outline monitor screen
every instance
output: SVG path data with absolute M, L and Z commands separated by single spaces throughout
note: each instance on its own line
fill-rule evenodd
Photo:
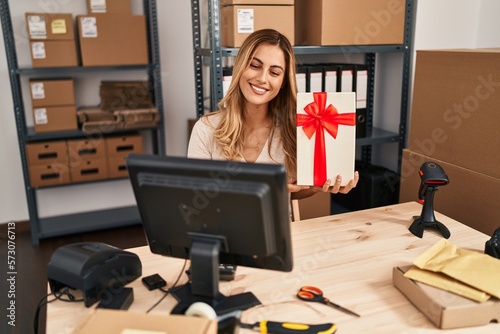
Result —
M 213 300 L 220 297 L 218 290 L 218 263 L 230 264 L 282 271 L 291 271 L 293 266 L 292 259 L 287 180 L 284 166 L 275 164 L 260 164 L 225 161 L 191 159 L 180 157 L 171 157 L 133 154 L 126 157 L 127 168 L 150 249 L 155 254 L 191 260 L 191 281 L 189 286 L 184 288 L 192 291 L 179 293 L 176 298 L 186 306 L 195 301 L 204 301 L 217 307 L 219 303 Z M 225 309 L 219 313 L 231 310 Z

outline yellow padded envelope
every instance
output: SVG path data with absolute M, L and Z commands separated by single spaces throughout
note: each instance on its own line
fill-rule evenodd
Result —
M 414 260 L 414 265 L 421 269 L 444 274 L 461 282 L 498 298 L 500 298 L 500 260 L 483 253 L 459 248 L 443 238 Z

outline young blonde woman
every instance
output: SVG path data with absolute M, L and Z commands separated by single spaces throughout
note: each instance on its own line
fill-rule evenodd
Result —
M 188 158 L 240 161 L 252 163 L 273 163 L 285 165 L 289 179 L 288 188 L 292 199 L 306 198 L 318 192 L 346 193 L 356 186 L 359 176 L 356 171 L 353 178 L 343 187 L 340 176 L 333 180 L 327 180 L 322 187 L 302 186 L 296 184 L 296 64 L 292 46 L 285 36 L 275 30 L 265 29 L 250 34 L 241 47 L 235 59 L 231 83 L 225 96 L 218 104 L 219 110 L 207 114 L 200 118 L 193 127 L 188 149 Z

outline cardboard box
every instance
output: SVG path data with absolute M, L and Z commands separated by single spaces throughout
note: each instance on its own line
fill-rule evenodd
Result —
M 70 162 L 69 162 L 71 182 L 82 182 L 99 180 L 108 178 L 108 175 L 106 159 L 85 159 L 81 158 L 73 159 L 73 157 L 70 157 Z
M 412 266 L 393 267 L 393 285 L 402 292 L 408 299 L 418 309 L 434 324 L 441 329 L 461 328 L 466 327 L 486 325 L 492 321 L 498 322 L 500 313 L 500 301 L 494 297 L 488 301 L 483 303 L 479 303 L 460 296 L 404 277 L 404 273 Z
M 47 40 L 75 40 L 75 35 L 73 18 L 73 14 L 55 13 L 25 13 L 26 23 L 28 35 L 30 40 L 40 40 L 38 39 Z
M 57 106 L 55 107 L 41 107 L 33 108 L 34 131 L 37 133 L 53 132 L 78 130 L 76 111 L 76 106 Z
M 67 164 L 68 160 L 67 153 L 67 148 L 66 141 L 62 140 L 54 141 L 40 142 L 30 143 L 26 144 L 26 154 L 28 163 L 30 166 L 39 165 L 46 165 L 50 164 L 55 163 Z
M 354 176 L 355 152 L 355 126 L 356 122 L 355 101 L 355 92 L 323 93 L 317 93 L 298 93 L 297 98 L 297 184 L 323 186 L 327 179 L 335 180 L 339 174 L 342 178 L 342 185 L 346 185 Z M 323 117 L 326 126 L 317 127 L 315 121 L 319 116 Z
M 66 163 L 53 162 L 55 163 L 38 165 L 29 166 L 29 173 L 30 183 L 31 187 L 36 188 L 49 186 L 60 185 L 70 183 L 70 176 L 68 164 Z
M 131 15 L 131 0 L 86 0 L 87 6 L 87 10 L 88 14 L 100 13 L 115 14 L 126 14 Z
M 300 213 L 300 220 L 310 219 L 314 218 L 327 216 L 331 215 L 331 194 L 328 192 L 321 192 L 306 198 L 301 199 L 298 201 Z
M 221 41 L 222 45 L 228 47 L 240 47 L 245 39 L 253 32 L 265 28 L 271 28 L 278 31 L 287 37 L 292 45 L 294 44 L 295 35 L 294 28 L 294 5 L 233 5 L 231 6 L 222 6 L 220 11 L 221 19 L 221 28 L 222 32 Z
M 500 208 L 498 204 L 498 194 L 500 194 L 500 179 L 468 169 L 405 149 L 403 153 L 399 202 L 417 201 L 419 188 L 421 180 L 418 172 L 423 162 L 432 161 L 438 163 L 449 177 L 449 185 L 439 187 L 434 197 L 434 209 L 439 212 L 488 235 L 492 235 L 495 230 L 499 226 Z
M 113 156 L 115 157 L 110 157 L 107 159 L 108 169 L 108 177 L 111 178 L 124 178 L 128 177 L 128 173 L 126 164 L 125 160 L 125 156 Z
M 500 49 L 492 49 L 432 50 L 422 50 L 417 52 L 408 148 L 415 152 L 500 179 L 500 142 L 498 132 L 498 124 L 500 124 L 500 114 L 497 109 L 500 104 L 500 69 L 499 65 Z
M 79 63 L 76 48 L 75 40 L 62 40 L 52 41 L 46 40 L 48 41 L 30 41 L 30 49 L 33 68 L 60 67 L 71 67 L 78 66 Z
M 126 332 L 133 333 L 164 333 L 217 334 L 217 320 L 212 320 L 205 318 L 180 315 L 166 315 L 142 313 L 133 312 L 118 310 L 106 310 L 96 309 L 91 315 L 83 320 L 75 329 L 74 334 L 93 334 L 97 333 L 118 334 L 122 334 Z
M 145 16 L 141 15 L 97 14 L 91 15 L 81 15 L 77 16 L 78 31 L 80 46 L 81 57 L 83 66 L 135 65 L 144 65 L 149 63 L 148 47 Z
M 74 83 L 72 79 L 30 79 L 30 93 L 32 105 L 34 107 L 62 106 L 67 105 L 75 105 Z
M 88 139 L 75 139 L 67 140 L 68 154 L 71 160 L 76 158 L 91 159 L 98 159 L 106 157 L 106 150 L 105 139 L 100 138 L 92 140 Z
M 295 39 L 296 45 L 368 45 L 391 44 L 403 44 L 406 8 L 404 0 L 295 0 Z
M 106 149 L 108 157 L 118 156 L 123 157 L 131 153 L 135 153 L 139 154 L 143 153 L 143 137 L 139 134 L 135 134 L 133 135 L 129 135 L 106 137 Z

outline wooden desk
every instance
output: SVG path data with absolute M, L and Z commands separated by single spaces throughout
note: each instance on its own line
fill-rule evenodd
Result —
M 220 283 L 220 290 L 225 296 L 251 290 L 264 304 L 243 312 L 241 321 L 251 323 L 264 319 L 279 321 L 314 323 L 335 322 L 338 327 L 337 333 L 441 333 L 445 332 L 462 333 L 500 333 L 500 323 L 451 331 L 439 330 L 420 313 L 392 283 L 392 267 L 411 264 L 414 259 L 442 237 L 431 230 L 426 230 L 422 239 L 413 236 L 408 230 L 413 216 L 421 214 L 421 205 L 415 202 L 401 204 L 296 222 L 292 223 L 294 266 L 293 272 L 287 273 L 239 267 L 234 281 Z M 48 304 L 47 317 L 47 334 L 70 333 L 74 326 L 94 308 L 86 309 L 81 303 L 75 304 L 58 301 Z M 180 273 L 184 260 L 163 257 L 152 254 L 147 246 L 131 249 L 141 257 L 144 276 L 159 273 L 171 285 Z M 483 252 L 485 243 L 490 237 L 436 212 L 436 218 L 447 226 L 451 233 L 450 241 L 459 247 Z M 314 285 L 323 289 L 325 296 L 337 303 L 360 314 L 359 319 L 322 304 L 304 302 L 297 299 L 295 294 L 301 285 Z M 130 284 L 134 289 L 135 302 L 130 307 L 129 312 L 145 312 L 164 294 L 160 291 L 148 291 L 138 279 Z M 150 313 L 168 314 L 177 302 L 170 295 Z M 254 331 L 241 329 L 239 333 L 255 333 Z M 187 281 L 184 274 L 181 283 Z

